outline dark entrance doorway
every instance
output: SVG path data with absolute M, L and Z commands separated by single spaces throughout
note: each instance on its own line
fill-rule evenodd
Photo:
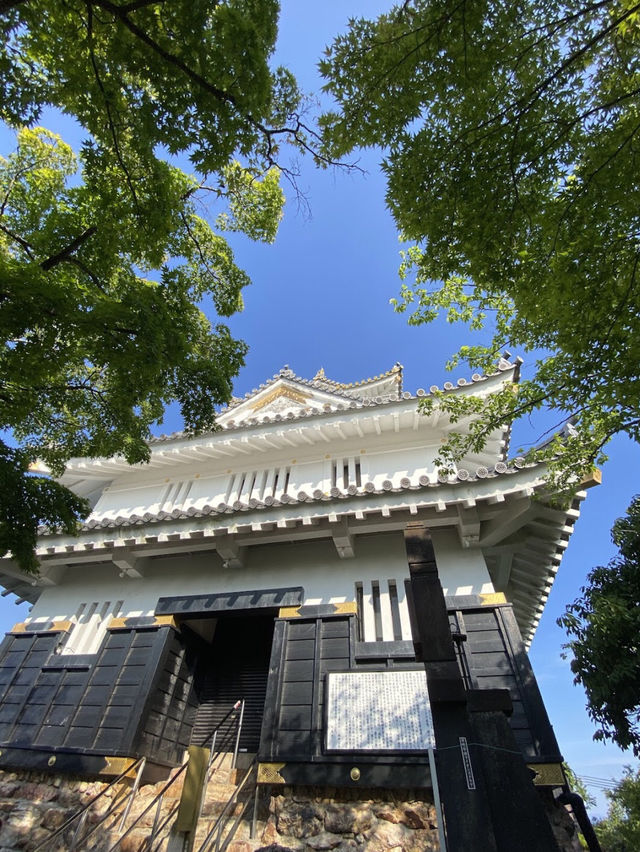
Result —
M 194 683 L 197 699 L 199 703 L 191 739 L 192 743 L 200 745 L 208 738 L 211 732 L 223 719 L 237 700 L 245 699 L 245 706 L 243 724 L 240 740 L 240 749 L 249 752 L 258 752 L 267 684 L 275 615 L 229 615 L 218 617 L 212 644 L 199 650 Z

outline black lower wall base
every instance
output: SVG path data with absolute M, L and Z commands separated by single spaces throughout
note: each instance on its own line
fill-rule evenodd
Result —
M 0 771 L 39 772 L 57 775 L 79 776 L 86 778 L 101 778 L 107 781 L 125 772 L 128 768 L 136 764 L 136 772 L 139 764 L 135 763 L 141 755 L 105 755 L 76 751 L 46 750 L 17 747 L 1 747 L 0 752 Z M 154 783 L 168 777 L 174 765 L 168 763 L 146 759 L 142 780 L 146 783 Z
M 102 755 L 88 754 L 69 752 L 56 752 L 22 748 L 2 748 L 0 755 L 0 770 L 5 771 L 15 770 L 45 772 L 83 776 L 116 775 L 120 774 L 126 766 L 127 762 L 131 763 L 135 758 L 119 758 L 115 759 Z
M 86 757 L 93 767 L 101 755 L 146 756 L 156 764 L 178 765 L 189 742 L 194 712 L 192 689 L 192 662 L 189 648 L 173 626 L 139 619 L 130 625 L 110 627 L 98 651 L 91 655 L 59 654 L 60 646 L 66 634 L 57 632 L 8 634 L 0 648 L 0 767 L 11 757 L 13 767 L 47 769 L 39 764 L 43 754 L 57 766 L 60 754 L 70 754 L 81 764 Z
M 424 764 L 406 765 L 378 763 L 359 763 L 355 757 L 353 762 L 329 763 L 263 763 L 259 764 L 258 783 L 274 785 L 278 784 L 310 786 L 326 786 L 355 789 L 362 788 L 403 789 L 432 788 L 431 776 L 426 758 Z

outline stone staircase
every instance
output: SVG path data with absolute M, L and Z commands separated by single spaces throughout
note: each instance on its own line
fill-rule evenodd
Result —
M 236 803 L 225 813 L 222 829 L 215 834 L 223 844 L 232 830 L 235 822 L 239 819 L 232 838 L 227 847 L 227 852 L 250 852 L 262 846 L 261 836 L 265 827 L 265 814 L 258 812 L 255 838 L 250 838 L 253 815 L 255 787 L 255 770 L 253 775 L 238 795 Z M 216 769 L 206 789 L 201 815 L 196 832 L 193 850 L 197 852 L 222 813 L 247 771 L 247 765 L 240 761 L 239 768 L 233 769 L 223 766 Z
M 231 808 L 227 806 L 243 778 L 251 761 L 241 754 L 237 770 L 230 767 L 232 755 L 221 755 L 206 788 L 201 812 L 192 849 L 197 852 L 224 811 L 224 818 L 216 828 L 215 838 L 219 838 L 221 847 L 233 830 L 233 840 L 227 844 L 227 852 L 251 852 L 263 845 L 260 839 L 265 827 L 265 815 L 257 824 L 256 839 L 250 838 L 255 788 L 255 781 L 250 777 Z M 183 852 L 184 836 L 174 836 L 171 829 L 177 813 L 182 787 L 182 779 L 165 792 L 160 810 L 156 805 L 150 806 L 166 782 L 143 786 L 135 798 L 126 821 L 125 830 L 135 823 L 135 827 L 123 836 L 119 848 L 120 852 Z M 101 852 L 106 848 L 103 840 L 86 846 L 87 852 Z M 154 824 L 163 826 L 155 838 L 151 840 Z M 114 843 L 117 838 L 117 822 L 110 834 Z M 234 824 L 239 817 L 239 821 L 234 832 Z

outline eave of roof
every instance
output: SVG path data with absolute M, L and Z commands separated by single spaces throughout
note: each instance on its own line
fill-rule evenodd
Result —
M 522 531 L 515 546 L 508 584 L 503 589 L 513 606 L 525 641 L 530 642 L 539 620 L 585 494 L 579 491 L 572 506 L 563 511 L 544 504 L 547 493 L 543 465 L 529 465 L 518 459 L 510 467 L 499 462 L 493 470 L 460 471 L 455 477 L 442 477 L 436 482 L 402 480 L 398 488 L 388 481 L 378 489 L 332 489 L 330 493 L 299 494 L 297 498 L 204 508 L 200 511 L 161 513 L 152 516 L 117 518 L 105 524 L 86 525 L 76 539 L 56 533 L 44 539 L 37 551 L 43 566 L 40 579 L 23 575 L 8 559 L 0 560 L 0 582 L 24 599 L 35 600 L 45 585 L 56 585 L 55 572 L 72 563 L 109 562 L 118 553 L 154 554 L 157 550 L 170 553 L 217 548 L 217 542 L 233 539 L 241 546 L 308 537 L 331 536 L 331 526 L 346 521 L 354 535 L 401 528 L 410 520 L 423 520 L 430 528 L 458 526 L 462 545 L 482 548 L 491 568 L 491 553 L 504 547 L 504 528 L 497 537 L 490 527 L 503 523 L 505 501 L 511 506 Z M 483 526 L 474 542 L 465 542 L 464 519 L 469 512 L 496 519 L 487 529 Z
M 224 515 L 251 510 L 261 510 L 281 506 L 294 506 L 301 503 L 315 503 L 327 501 L 387 494 L 438 488 L 444 485 L 470 484 L 487 479 L 507 478 L 517 471 L 525 467 L 535 467 L 535 465 L 527 465 L 523 458 L 519 457 L 508 463 L 500 461 L 493 467 L 480 466 L 472 471 L 460 467 L 454 475 L 439 474 L 433 480 L 424 474 L 416 478 L 403 477 L 398 487 L 390 480 L 384 480 L 380 489 L 371 482 L 366 482 L 360 487 L 351 484 L 346 488 L 332 487 L 328 493 L 317 489 L 310 493 L 301 491 L 294 497 L 285 493 L 280 500 L 267 496 L 263 502 L 252 498 L 246 503 L 236 500 L 231 506 L 221 502 L 215 506 L 207 504 L 200 509 L 192 507 L 184 511 L 176 509 L 170 512 L 160 511 L 154 514 L 146 513 L 141 516 L 135 514 L 119 516 L 102 520 L 91 519 L 81 526 L 81 531 L 131 527 L 168 520 L 181 520 L 219 515 Z M 46 527 L 40 527 L 39 534 L 45 536 L 51 534 Z
M 262 427 L 299 425 L 317 420 L 327 419 L 346 411 L 368 414 L 373 410 L 386 409 L 411 401 L 417 401 L 439 392 L 452 393 L 467 393 L 482 385 L 484 393 L 489 393 L 494 385 L 500 384 L 509 372 L 514 372 L 511 381 L 516 382 L 520 365 L 520 358 L 514 363 L 501 359 L 496 372 L 488 375 L 474 374 L 470 380 L 459 378 L 456 383 L 446 382 L 443 387 L 431 386 L 428 393 L 420 387 L 415 394 L 405 391 L 401 394 L 358 400 L 345 396 L 344 402 L 336 405 L 327 404 L 322 411 L 311 407 L 303 408 L 297 413 L 266 415 L 248 418 L 239 423 L 226 418 L 217 430 L 196 435 L 182 431 L 150 438 L 151 459 L 149 463 L 138 467 L 149 469 L 157 458 L 159 464 L 167 463 L 162 453 L 178 450 L 183 446 L 197 447 L 204 442 L 221 440 L 223 434 L 231 436 Z M 66 476 L 96 476 L 101 479 L 119 475 L 122 471 L 137 469 L 128 465 L 124 459 L 116 456 L 110 459 L 73 458 L 68 462 Z M 502 435 L 503 444 L 502 457 L 506 459 L 509 439 L 510 427 L 506 425 Z M 278 373 L 271 382 L 263 387 L 268 387 L 282 377 Z M 299 380 L 304 384 L 309 384 L 308 380 Z M 253 396 L 252 391 L 245 399 Z

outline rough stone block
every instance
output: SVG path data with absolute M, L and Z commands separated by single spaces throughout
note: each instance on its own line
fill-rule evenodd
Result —
M 232 841 L 228 847 L 228 852 L 254 852 L 251 844 L 247 842 L 243 841 Z
M 41 825 L 46 829 L 53 831 L 60 827 L 67 819 L 71 815 L 68 810 L 60 807 L 49 807 L 44 813 L 42 817 Z
M 4 780 L 0 782 L 0 798 L 9 798 L 15 795 L 20 789 L 20 784 L 15 781 L 10 781 Z
M 344 837 L 324 831 L 317 835 L 312 837 L 307 837 L 305 840 L 307 847 L 321 852 L 339 847 L 342 849 L 347 847 L 349 841 L 345 841 Z
M 297 852 L 297 849 L 288 846 L 284 846 L 277 843 L 273 843 L 267 846 L 259 847 L 255 852 Z
M 147 847 L 147 833 L 139 833 L 133 832 L 122 839 L 120 846 L 120 852 L 141 852 Z
M 353 833 L 360 833 L 365 831 L 371 827 L 374 817 L 371 807 L 365 804 L 353 805 L 345 804 L 327 806 L 325 810 L 325 829 L 329 832 L 338 834 Z
M 23 786 L 19 792 L 20 797 L 36 803 L 43 802 L 49 802 L 55 799 L 58 794 L 58 790 L 51 785 L 42 783 L 28 783 Z
M 322 829 L 322 815 L 314 804 L 307 802 L 300 803 L 292 802 L 286 807 L 277 812 L 276 824 L 279 834 L 291 836 L 295 838 L 307 838 L 317 835 Z
M 274 818 L 270 816 L 261 835 L 261 842 L 266 845 L 276 843 L 278 836 Z
M 27 801 L 17 800 L 15 806 L 6 820 L 7 825 L 13 830 L 19 834 L 23 834 L 32 831 L 35 827 L 39 825 L 42 817 L 42 811 L 38 806 Z
M 50 832 L 43 828 L 37 828 L 30 832 L 28 839 L 24 847 L 25 852 L 30 852 L 35 849 L 50 835 Z

